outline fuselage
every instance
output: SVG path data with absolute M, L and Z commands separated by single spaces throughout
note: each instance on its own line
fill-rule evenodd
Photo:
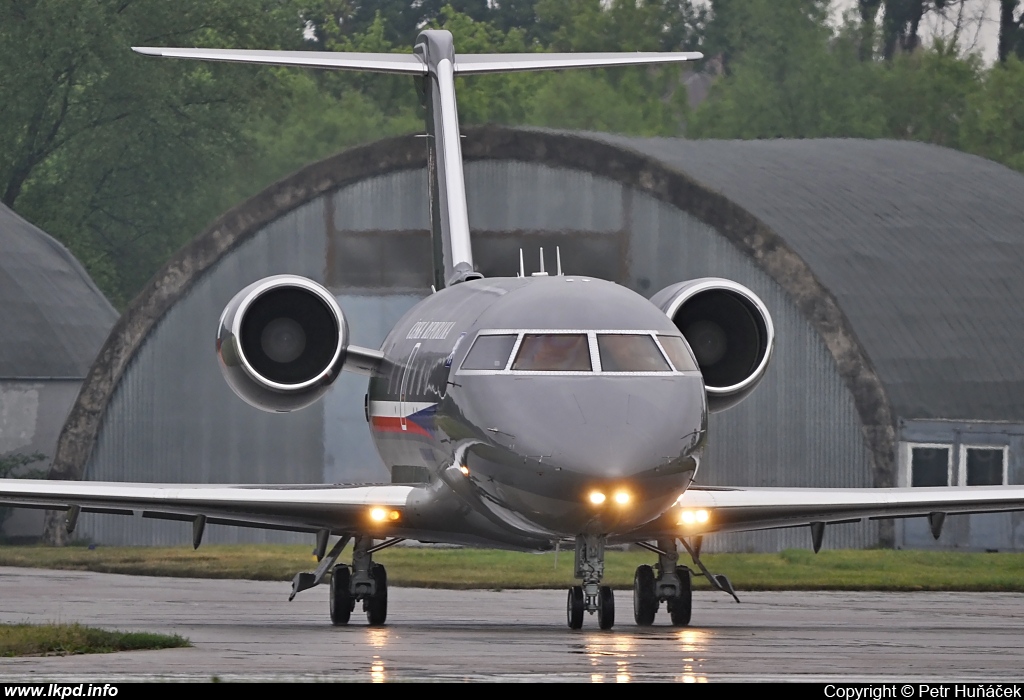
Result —
M 706 439 L 707 410 L 703 380 L 674 323 L 648 300 L 619 285 L 583 276 L 545 276 L 472 280 L 439 291 L 415 306 L 394 328 L 383 343 L 384 362 L 371 379 L 367 399 L 367 415 L 374 441 L 395 482 L 445 483 L 471 507 L 511 531 L 543 537 L 625 533 L 664 513 L 689 485 L 698 466 Z

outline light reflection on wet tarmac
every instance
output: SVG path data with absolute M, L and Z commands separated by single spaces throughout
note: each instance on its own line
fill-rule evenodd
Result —
M 654 628 L 639 628 L 632 624 L 629 592 L 618 592 L 619 624 L 611 632 L 598 631 L 596 618 L 588 616 L 581 631 L 565 629 L 562 591 L 458 591 L 391 589 L 388 626 L 370 629 L 358 610 L 348 628 L 329 625 L 325 590 L 307 591 L 288 604 L 288 583 L 170 579 L 0 568 L 0 622 L 75 621 L 108 628 L 170 632 L 190 637 L 194 648 L 72 657 L 1 659 L 0 672 L 4 679 L 111 679 L 342 680 L 373 682 L 416 680 L 587 681 L 608 683 L 657 680 L 695 683 L 719 680 L 1020 680 L 1024 653 L 1017 640 L 1024 625 L 1024 596 L 1013 594 L 906 593 L 747 593 L 741 606 L 714 592 L 695 595 L 693 627 L 673 629 L 662 611 Z

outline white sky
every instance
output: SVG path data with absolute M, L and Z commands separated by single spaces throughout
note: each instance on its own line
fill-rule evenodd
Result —
M 958 19 L 961 27 L 958 42 L 961 53 L 980 53 L 987 65 L 996 62 L 998 47 L 999 13 L 998 0 L 966 0 L 959 7 L 947 9 L 948 18 L 941 18 L 928 13 L 919 32 L 924 42 L 929 45 L 934 37 L 952 38 L 956 30 L 956 26 Z M 832 0 L 834 21 L 840 22 L 845 12 L 856 12 L 857 0 Z

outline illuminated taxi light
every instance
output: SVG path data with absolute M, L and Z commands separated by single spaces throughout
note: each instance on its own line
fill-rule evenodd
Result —
M 463 465 L 459 465 L 459 470 L 463 475 L 468 477 L 470 473 L 470 471 L 467 466 Z
M 704 524 L 710 520 L 710 513 L 704 509 L 700 509 L 698 510 L 685 510 L 680 514 L 679 524 L 685 525 Z
M 629 503 L 631 499 L 631 497 L 629 493 L 625 491 L 619 491 L 615 493 L 614 498 L 615 502 L 620 505 L 625 505 Z
M 370 517 L 372 521 L 378 522 L 382 522 L 387 519 L 388 513 L 386 509 L 378 507 L 370 509 Z
M 606 499 L 606 495 L 602 492 L 598 491 L 592 491 L 589 495 L 589 500 L 592 504 L 596 505 L 600 505 L 604 503 Z

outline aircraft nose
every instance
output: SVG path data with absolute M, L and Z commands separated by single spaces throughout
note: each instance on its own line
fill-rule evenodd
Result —
M 468 468 L 477 486 L 488 493 L 487 502 L 500 504 L 546 528 L 566 533 L 623 531 L 638 526 L 663 512 L 689 483 L 696 465 L 695 453 L 702 448 L 706 415 L 701 378 L 675 375 L 670 378 L 643 376 L 587 378 L 573 377 L 486 377 L 487 381 L 505 381 L 488 388 L 490 395 L 503 398 L 471 405 L 466 416 L 488 439 L 470 451 Z M 486 392 L 468 392 L 476 397 Z
M 678 458 L 692 446 L 702 426 L 703 403 L 679 380 L 613 378 L 597 382 L 580 382 L 568 385 L 562 390 L 546 392 L 540 400 L 531 404 L 531 410 L 518 412 L 508 418 L 509 433 L 516 436 L 514 449 L 521 457 L 585 476 L 611 479 L 632 477 L 669 463 Z

